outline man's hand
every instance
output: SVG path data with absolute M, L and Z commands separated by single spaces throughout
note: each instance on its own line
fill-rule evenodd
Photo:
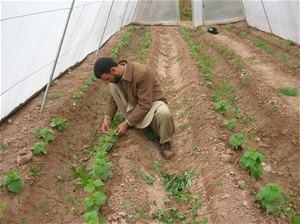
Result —
M 121 136 L 125 134 L 129 126 L 129 124 L 125 121 L 123 122 L 119 125 L 118 126 L 116 129 L 116 134 L 119 136 Z
M 104 133 L 108 133 L 108 132 L 110 128 L 111 118 L 110 118 L 107 116 L 105 116 L 104 121 L 103 119 L 102 130 Z

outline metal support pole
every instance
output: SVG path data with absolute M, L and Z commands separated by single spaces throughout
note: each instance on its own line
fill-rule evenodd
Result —
M 126 14 L 129 2 L 129 0 L 127 0 L 127 2 L 124 14 L 123 15 L 121 23 L 119 30 L 122 28 L 123 23 L 125 15 Z
M 265 15 L 268 23 L 269 28 L 271 33 L 273 34 L 271 26 L 267 15 L 263 1 L 264 0 L 261 0 L 261 1 Z
M 109 13 L 107 17 L 104 29 L 102 35 L 99 45 L 97 49 L 96 54 L 97 56 L 99 49 L 100 49 L 104 34 L 105 34 L 106 26 L 107 28 L 108 20 L 109 20 L 112 9 L 114 2 L 114 0 L 113 0 L 111 5 L 110 8 Z
M 76 0 L 73 0 L 71 6 L 67 20 L 64 31 L 62 37 L 59 47 L 56 57 L 53 67 L 51 75 L 49 79 L 49 81 L 47 85 L 46 91 L 44 95 L 43 101 L 42 103 L 40 112 L 42 112 L 44 109 L 45 104 L 48 94 L 49 89 L 51 85 L 53 77 L 56 67 L 57 63 L 60 53 L 64 39 L 68 25 L 71 15 L 75 1 Z

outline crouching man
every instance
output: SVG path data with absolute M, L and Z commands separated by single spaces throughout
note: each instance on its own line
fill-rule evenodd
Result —
M 153 72 L 143 64 L 123 60 L 117 63 L 111 58 L 107 57 L 101 57 L 96 62 L 94 66 L 94 73 L 97 78 L 109 84 L 110 91 L 111 95 L 104 118 L 102 126 L 102 131 L 107 133 L 110 128 L 111 119 L 113 118 L 118 110 L 122 115 L 125 120 L 117 128 L 115 133 L 119 136 L 125 134 L 129 127 L 133 126 L 140 129 L 150 126 L 160 137 L 160 148 L 162 156 L 166 159 L 170 159 L 174 156 L 174 152 L 171 149 L 171 143 L 175 132 L 175 128 L 172 116 L 167 104 L 167 100 L 159 83 Z

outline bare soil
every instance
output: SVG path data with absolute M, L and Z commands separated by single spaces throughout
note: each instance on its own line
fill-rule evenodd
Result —
M 195 63 L 188 44 L 180 33 L 180 27 L 152 26 L 152 41 L 149 47 L 149 54 L 145 64 L 155 71 L 165 90 L 176 125 L 176 132 L 172 147 L 177 156 L 167 162 L 159 154 L 159 144 L 148 139 L 146 130 L 130 129 L 125 136 L 121 137 L 108 154 L 113 166 L 113 177 L 105 183 L 107 202 L 101 209 L 100 213 L 110 223 L 160 223 L 150 218 L 153 213 L 174 207 L 188 215 L 191 208 L 189 204 L 176 202 L 173 197 L 168 196 L 163 186 L 163 176 L 161 171 L 172 174 L 194 169 L 198 176 L 192 180 L 190 193 L 202 195 L 200 199 L 202 206 L 197 213 L 196 220 L 200 222 L 203 217 L 208 217 L 208 223 L 260 223 L 291 223 L 291 218 L 300 212 L 300 98 L 282 95 L 276 90 L 286 87 L 300 88 L 299 75 L 299 46 L 294 45 L 286 46 L 282 39 L 246 26 L 244 22 L 216 26 L 220 34 L 213 35 L 205 31 L 208 27 L 190 30 L 190 34 L 201 49 L 199 58 L 203 59 L 209 57 L 212 62 L 212 87 L 208 88 L 204 75 Z M 0 223 L 6 224 L 19 223 L 37 224 L 46 223 L 83 223 L 84 199 L 87 195 L 82 188 L 75 188 L 76 180 L 71 171 L 71 167 L 89 166 L 93 158 L 88 149 L 93 146 L 101 135 L 101 125 L 109 94 L 107 86 L 100 81 L 94 82 L 85 93 L 81 91 L 84 82 L 92 75 L 94 63 L 98 57 L 109 55 L 111 50 L 119 43 L 123 34 L 128 30 L 126 26 L 106 42 L 97 55 L 93 53 L 75 68 L 70 69 L 58 79 L 53 82 L 45 110 L 40 114 L 40 108 L 44 92 L 42 92 L 1 124 L 0 176 L 1 182 L 8 171 L 12 170 L 20 173 L 25 183 L 24 191 L 18 195 L 9 192 L 4 188 L 0 188 L 0 201 L 5 207 Z M 31 130 L 48 127 L 53 117 L 61 117 L 66 119 L 69 125 L 65 133 L 55 130 L 55 141 L 46 146 L 48 153 L 43 156 L 33 156 L 29 162 L 21 165 L 16 162 L 17 156 L 21 150 L 29 150 L 38 140 Z M 279 184 L 290 199 L 291 212 L 287 214 L 271 215 L 266 213 L 254 198 L 260 187 L 272 182 Z M 240 167 L 239 160 L 247 148 L 255 148 L 267 158 L 264 167 L 266 172 L 262 178 L 257 180 Z M 129 46 L 122 49 L 116 60 L 124 59 L 138 62 L 141 53 L 141 44 L 145 38 L 146 27 L 135 27 Z M 239 110 L 221 116 L 213 109 L 215 104 L 211 98 L 211 93 L 226 85 L 231 87 L 230 97 L 226 99 Z M 233 133 L 246 133 L 247 147 L 243 149 L 232 149 L 228 142 Z M 235 53 L 244 66 L 238 67 L 218 50 L 222 45 Z M 230 119 L 234 114 L 240 121 L 232 132 L 223 125 L 224 119 Z M 261 39 L 275 51 L 269 54 L 253 44 L 253 38 Z M 132 170 L 139 169 L 146 175 L 151 175 L 155 180 L 154 185 L 149 185 Z M 43 173 L 37 178 L 33 177 L 29 167 L 39 167 Z M 145 214 L 138 219 L 129 215 L 144 207 Z M 73 92 L 81 92 L 81 99 L 72 99 Z M 191 217 L 187 215 L 186 219 L 177 223 L 193 223 Z M 154 162 L 160 165 L 160 171 L 153 169 Z M 130 208 L 125 206 L 130 201 Z

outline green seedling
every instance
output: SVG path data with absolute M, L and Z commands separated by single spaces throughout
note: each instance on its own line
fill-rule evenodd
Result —
M 97 210 L 93 210 L 85 212 L 84 217 L 84 218 L 86 222 L 86 223 L 91 224 L 98 224 L 100 223 L 99 216 Z
M 262 166 L 262 162 L 265 161 L 265 157 L 254 148 L 248 149 L 250 150 L 245 151 L 241 159 L 240 158 L 240 163 L 243 168 L 249 172 L 251 176 L 255 177 L 257 179 L 261 178 L 264 173 L 264 170 Z
M 154 170 L 160 171 L 162 167 L 162 163 L 161 165 L 160 163 L 156 161 L 152 161 L 151 168 Z
M 30 166 L 29 170 L 32 176 L 37 179 L 42 173 L 41 170 L 41 168 L 32 166 Z
M 283 194 L 282 190 L 280 186 L 274 183 L 270 183 L 265 186 L 266 187 L 261 187 L 256 195 L 256 200 L 260 202 L 261 206 L 269 213 L 273 215 L 279 214 L 282 210 L 286 201 Z
M 131 170 L 131 172 L 139 177 L 144 180 L 147 184 L 152 185 L 154 184 L 155 180 L 151 175 L 145 175 L 142 170 L 141 168 L 137 167 L 133 167 Z
M 78 202 L 76 197 L 72 195 L 68 195 L 67 198 L 67 200 L 71 202 L 72 206 L 71 210 L 73 214 L 73 215 L 77 215 L 78 213 Z
M 34 155 L 40 155 L 47 154 L 46 147 L 47 144 L 44 142 L 39 142 L 35 143 L 33 147 L 31 149 Z
M 211 97 L 212 101 L 216 102 L 220 101 L 220 99 L 217 93 L 213 92 L 212 94 L 211 92 Z
M 294 217 L 292 219 L 292 224 L 299 224 L 300 222 L 300 213 L 298 214 Z M 1 217 L 1 216 L 0 215 L 0 217 Z
M 191 150 L 192 152 L 193 153 L 198 153 L 202 150 L 200 149 L 202 148 L 195 146 L 194 147 L 193 146 Z
M 196 177 L 196 174 L 194 170 L 188 170 L 181 174 L 176 173 L 174 174 L 165 174 L 164 177 L 164 187 L 168 195 L 170 195 L 174 196 L 186 191 L 191 185 L 192 183 L 192 179 Z
M 264 41 L 257 38 L 253 38 L 249 40 L 258 47 L 262 49 L 264 51 L 269 54 L 274 54 L 275 52 L 275 50 L 265 42 Z
M 213 83 L 210 81 L 206 81 L 206 87 L 210 89 L 213 87 Z
M 33 133 L 35 133 L 36 137 L 44 139 L 45 143 L 47 143 L 47 145 L 50 141 L 54 141 L 54 139 L 53 130 L 50 128 L 45 128 L 41 129 L 36 131 L 37 130 L 33 130 Z
M 105 158 L 95 158 L 95 161 L 91 171 L 94 176 L 98 176 L 102 179 L 100 180 L 107 181 L 109 179 L 111 179 L 113 174 L 112 174 L 111 170 L 112 166 L 112 163 L 110 162 Z
M 24 183 L 19 173 L 11 171 L 9 171 L 6 176 L 5 176 L 3 181 L 0 185 L 0 187 L 6 187 L 8 191 L 18 194 L 22 191 L 24 187 Z
M 95 208 L 95 209 L 100 206 L 104 205 L 106 201 L 106 196 L 103 190 L 99 190 L 95 192 L 89 196 L 90 197 L 85 198 L 84 202 L 84 206 L 87 208 Z
M 72 96 L 73 99 L 80 99 L 81 97 L 81 93 L 79 92 L 74 92 Z
M 64 94 L 60 93 L 50 93 L 49 95 L 48 93 L 47 99 L 52 100 L 53 99 L 57 99 L 62 98 L 60 97 Z
M 107 151 L 107 152 L 111 150 L 113 146 L 117 141 L 118 140 L 118 136 L 116 134 L 114 129 L 111 129 L 108 133 L 107 135 L 103 135 L 100 137 L 97 145 L 100 147 L 101 147 Z
M 2 203 L 0 203 L 0 221 L 1 219 L 3 214 L 4 208 L 5 210 L 5 205 Z
M 50 122 L 50 127 L 52 127 L 56 128 L 60 131 L 65 131 L 68 125 L 68 122 L 67 124 L 66 119 L 64 119 L 61 117 L 56 117 L 58 118 L 53 118 L 51 124 Z
M 88 85 L 83 85 L 81 88 L 82 92 L 87 92 L 89 87 Z
M 248 73 L 244 73 L 246 74 L 242 74 L 240 77 L 241 81 L 244 86 L 249 86 L 250 84 L 250 74 Z
M 157 220 L 162 223 L 170 224 L 173 223 L 177 223 L 180 221 L 184 220 L 186 217 L 184 213 L 178 211 L 177 208 L 176 208 L 173 207 L 166 210 L 159 210 L 152 214 L 152 219 Z
M 230 139 L 229 142 L 230 146 L 234 149 L 236 149 L 245 147 L 246 143 L 245 137 L 244 134 L 233 134 Z
M 294 42 L 290 40 L 285 40 L 284 42 L 283 40 L 282 46 L 287 49 L 291 48 L 289 47 L 295 44 L 294 43 Z
M 221 100 L 222 101 L 217 102 L 214 107 L 214 110 L 218 112 L 219 114 L 224 115 L 231 107 L 229 103 L 225 101 Z
M 102 180 L 98 179 L 94 180 L 95 179 L 88 179 L 87 182 L 86 186 L 84 188 L 85 191 L 89 193 L 94 192 L 92 191 L 96 191 L 98 190 L 100 186 L 104 186 L 104 182 L 103 184 Z
M 6 143 L 1 143 L 0 146 L 2 150 L 7 150 L 8 148 L 8 144 Z
M 223 125 L 227 125 L 226 126 L 229 131 L 231 131 L 235 128 L 235 124 L 236 124 L 238 120 L 236 119 L 226 119 L 223 121 Z
M 299 90 L 294 88 L 288 87 L 284 88 L 282 88 L 278 90 L 279 92 L 280 93 L 284 95 L 291 96 L 299 96 Z

